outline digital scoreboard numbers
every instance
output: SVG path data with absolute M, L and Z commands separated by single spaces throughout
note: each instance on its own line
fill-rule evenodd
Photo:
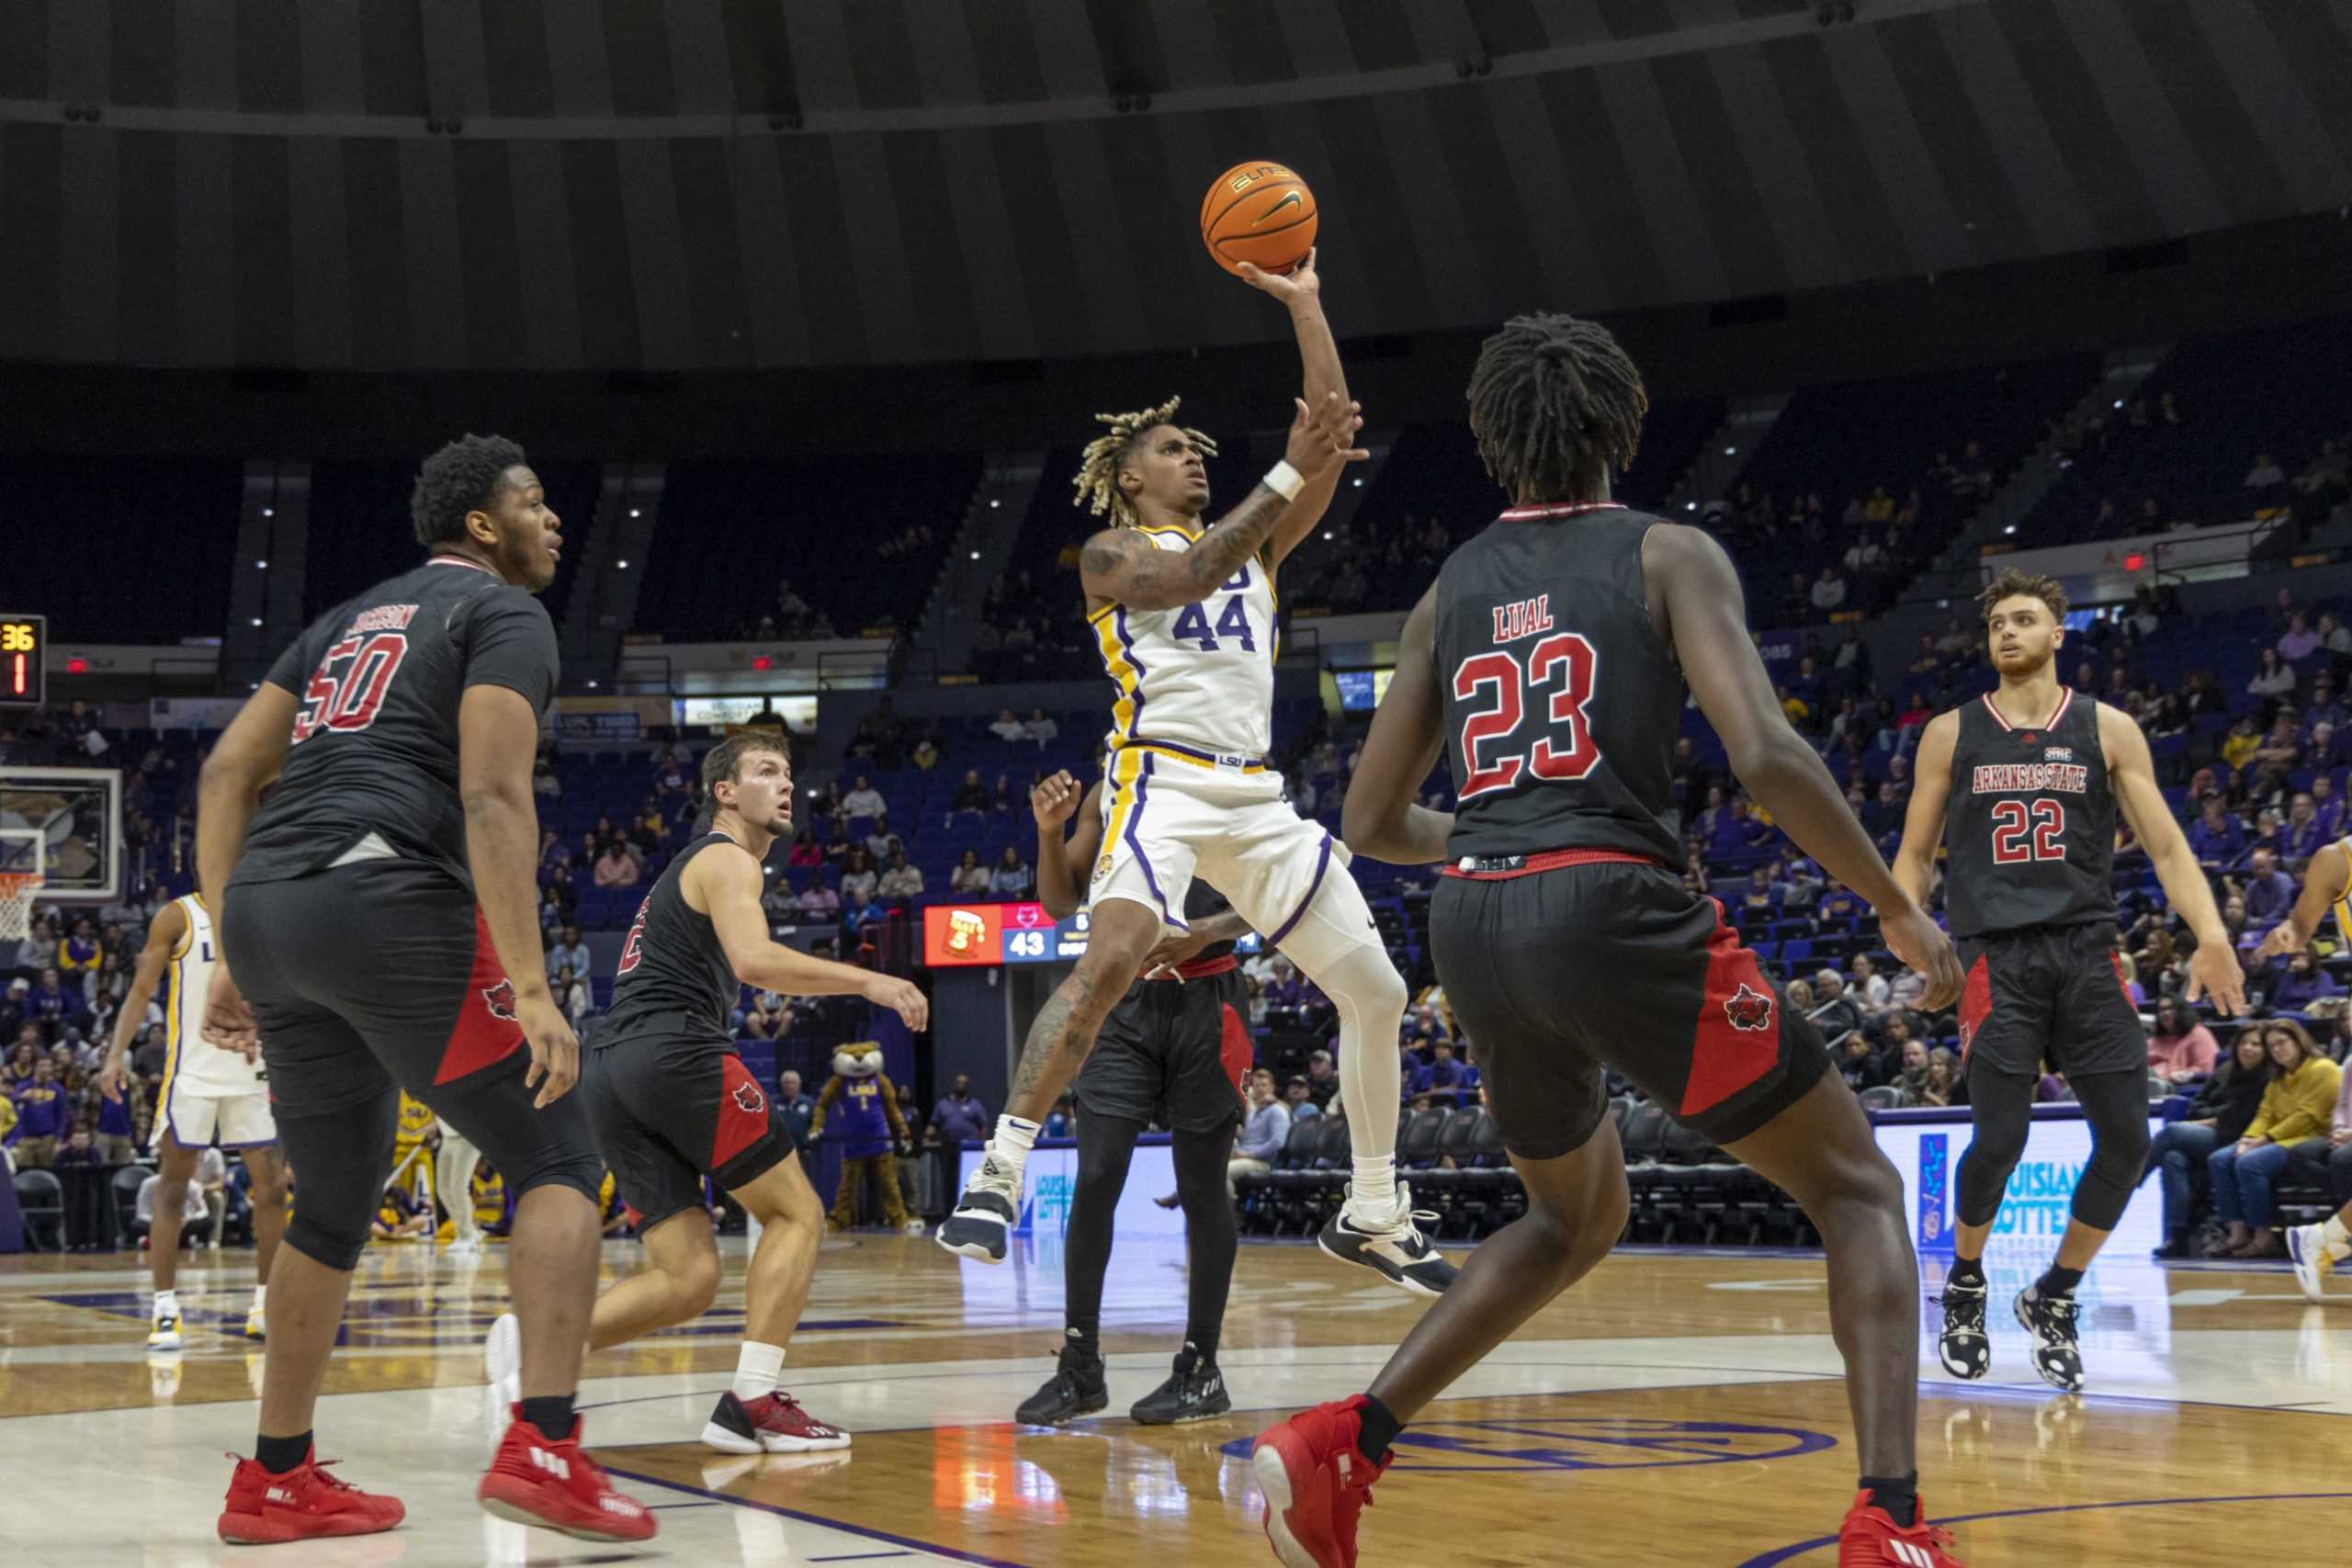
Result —
M 39 706 L 45 702 L 47 629 L 44 615 L 0 614 L 0 706 Z
M 924 963 L 933 968 L 1038 964 L 1074 961 L 1085 951 L 1089 917 L 1083 910 L 1066 921 L 1057 921 L 1042 904 L 1032 902 L 935 905 L 924 909 Z

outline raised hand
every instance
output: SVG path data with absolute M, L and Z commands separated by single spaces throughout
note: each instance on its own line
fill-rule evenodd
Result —
M 1061 770 L 1033 786 L 1030 791 L 1030 802 L 1035 818 L 1040 829 L 1054 829 L 1066 823 L 1073 817 L 1082 794 L 1067 770 Z
M 1317 265 L 1317 252 L 1311 247 L 1306 255 L 1285 274 L 1271 273 L 1246 261 L 1238 265 L 1239 276 L 1252 286 L 1290 306 L 1319 297 L 1320 283 Z
M 1311 409 L 1304 399 L 1295 399 L 1295 416 L 1285 445 L 1284 459 L 1305 479 L 1315 479 L 1340 463 L 1367 460 L 1370 451 L 1355 446 L 1354 441 L 1363 425 L 1360 403 L 1342 400 L 1337 392 L 1328 393 L 1317 407 Z

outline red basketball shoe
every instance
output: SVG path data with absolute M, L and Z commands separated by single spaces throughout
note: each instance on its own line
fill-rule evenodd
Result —
M 1357 1447 L 1363 1400 L 1360 1394 L 1346 1401 L 1321 1404 L 1267 1430 L 1252 1445 L 1252 1464 L 1266 1505 L 1265 1531 L 1276 1555 L 1289 1568 L 1353 1568 L 1357 1561 L 1357 1529 L 1361 1510 L 1372 1502 L 1371 1489 L 1394 1458 L 1393 1450 L 1375 1464 L 1363 1457 Z
M 1966 1568 L 1948 1551 L 1953 1540 L 1949 1531 L 1927 1524 L 1923 1501 L 1919 1506 L 1917 1525 L 1908 1529 L 1898 1527 L 1884 1508 L 1872 1505 L 1869 1492 L 1860 1492 L 1839 1531 L 1839 1568 L 1881 1568 L 1889 1564 L 1907 1568 Z
M 397 1498 L 366 1493 L 327 1473 L 311 1450 L 295 1470 L 273 1475 L 254 1460 L 239 1458 L 217 1527 L 220 1539 L 232 1544 L 276 1544 L 313 1538 L 363 1535 L 391 1529 L 404 1520 L 405 1507 Z
M 786 1453 L 842 1450 L 851 1446 L 851 1436 L 809 1416 L 790 1394 L 778 1391 L 747 1402 L 731 1391 L 722 1393 L 701 1437 L 705 1445 L 719 1451 L 738 1454 L 767 1452 Z
M 522 1419 L 520 1404 L 512 1407 L 513 1419 L 478 1490 L 478 1501 L 492 1515 L 526 1525 L 536 1525 L 580 1539 L 603 1541 L 640 1541 L 655 1536 L 658 1525 L 646 1506 L 613 1489 L 603 1470 L 581 1446 L 581 1427 L 576 1419 L 572 1436 L 558 1442 Z

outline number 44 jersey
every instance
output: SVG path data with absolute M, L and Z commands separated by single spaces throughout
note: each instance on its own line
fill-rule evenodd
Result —
M 1502 857 L 1578 848 L 1653 857 L 1674 868 L 1684 863 L 1670 763 L 1685 694 L 1684 682 L 1648 613 L 1640 551 L 1656 517 L 1606 502 L 1513 508 L 1449 557 L 1438 577 L 1434 634 L 1435 676 L 1445 705 L 1446 743 L 1458 801 L 1448 851 L 1453 857 Z
M 1118 689 L 1108 745 L 1113 749 L 1148 745 L 1201 763 L 1261 764 L 1270 739 L 1277 605 L 1272 574 L 1262 556 L 1243 563 L 1210 597 L 1197 603 L 1153 612 L 1110 604 L 1089 617 L 1105 669 Z M 1199 535 L 1174 528 L 1136 527 L 1158 549 L 1179 552 L 1192 548 Z
M 424 860 L 443 866 L 468 886 L 464 816 L 458 790 L 458 717 L 463 693 L 475 685 L 497 685 L 517 692 L 542 716 L 555 694 L 560 666 L 556 637 L 547 613 L 528 592 L 465 559 L 439 555 L 345 603 L 314 623 L 271 667 L 266 682 L 293 694 L 299 704 L 281 778 L 251 825 L 232 884 L 300 877 L 351 854 Z

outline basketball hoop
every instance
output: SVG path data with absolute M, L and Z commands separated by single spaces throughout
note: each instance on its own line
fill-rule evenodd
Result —
M 30 936 L 31 918 L 35 897 L 46 879 L 39 873 L 0 873 L 0 940 L 21 941 Z

